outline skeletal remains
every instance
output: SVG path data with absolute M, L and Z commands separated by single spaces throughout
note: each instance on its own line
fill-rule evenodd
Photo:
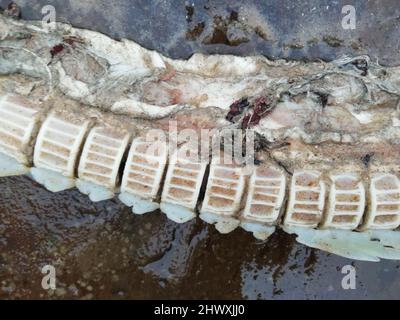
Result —
M 376 261 L 380 258 L 400 259 L 400 232 L 396 230 L 400 224 L 400 120 L 399 115 L 400 67 L 382 67 L 365 56 L 352 58 L 347 57 L 331 62 L 303 62 L 271 61 L 262 56 L 244 57 L 194 54 L 188 61 L 170 59 L 127 40 L 117 41 L 95 32 L 57 24 L 55 29 L 48 29 L 40 23 L 17 20 L 0 15 L 0 176 L 28 175 L 51 191 L 57 192 L 75 187 L 95 201 L 110 199 L 116 195 L 138 215 L 160 209 L 172 220 L 182 224 L 199 214 L 201 219 L 216 226 L 220 232 L 227 233 L 240 226 L 264 241 L 279 227 L 292 234 L 303 244 L 354 259 Z M 254 168 L 249 173 L 241 163 L 225 164 L 221 157 L 212 156 L 209 162 L 198 161 L 180 162 L 177 156 L 181 146 L 172 154 L 168 152 L 170 139 L 158 145 L 157 152 L 151 155 L 146 151 L 153 145 L 145 139 L 147 132 L 155 129 L 167 131 L 172 120 L 177 124 L 177 131 L 234 128 L 244 131 L 251 129 L 256 132 Z

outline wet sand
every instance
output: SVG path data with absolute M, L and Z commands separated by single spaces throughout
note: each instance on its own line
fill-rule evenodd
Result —
M 221 235 L 198 219 L 182 225 L 176 225 L 159 212 L 136 217 L 116 199 L 94 204 L 75 190 L 54 194 L 47 191 L 26 177 L 0 179 L 0 299 L 34 298 L 125 299 L 266 299 L 365 298 L 394 299 L 399 298 L 400 286 L 400 262 L 386 261 L 378 263 L 356 262 L 297 244 L 291 236 L 278 231 L 266 242 L 257 241 L 249 234 L 239 229 L 228 235 Z M 43 291 L 41 268 L 49 264 L 56 267 L 57 290 Z M 356 290 L 342 290 L 341 283 L 343 276 L 342 267 L 350 264 L 357 269 Z

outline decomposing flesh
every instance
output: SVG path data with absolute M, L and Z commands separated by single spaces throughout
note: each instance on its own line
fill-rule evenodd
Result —
M 215 225 L 220 232 L 227 233 L 240 226 L 264 241 L 279 227 L 297 235 L 298 242 L 350 258 L 375 261 L 380 258 L 400 259 L 400 158 L 400 67 L 384 68 L 365 56 L 326 62 L 301 62 L 271 61 L 264 57 L 209 56 L 196 54 L 186 61 L 170 59 L 127 40 L 117 41 L 95 32 L 58 24 L 54 30 L 45 29 L 40 23 L 19 21 L 0 16 L 0 176 L 27 174 L 51 191 L 56 192 L 76 187 L 93 201 L 102 201 L 116 196 L 137 215 L 160 209 L 172 220 L 182 224 L 199 215 L 202 220 Z M 204 129 L 220 131 L 227 128 L 256 132 L 254 168 L 249 172 L 242 163 L 224 163 L 223 154 L 213 155 L 206 161 L 179 161 L 177 154 L 187 146 L 183 142 L 173 153 L 169 152 L 171 140 L 157 141 L 157 148 L 145 138 L 147 133 L 156 129 L 170 133 L 170 123 L 174 122 L 178 133 L 188 129 L 198 132 Z

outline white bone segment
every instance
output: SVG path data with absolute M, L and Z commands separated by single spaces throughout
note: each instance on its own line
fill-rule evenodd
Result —
M 40 111 L 32 107 L 26 100 L 16 96 L 6 95 L 0 98 L 0 153 L 1 157 L 0 164 L 0 176 L 17 175 L 21 175 L 29 172 L 31 154 L 26 152 L 38 127 Z
M 357 228 L 361 221 L 365 208 L 365 188 L 358 175 L 349 173 L 347 174 L 334 175 L 330 177 L 332 182 L 329 194 L 329 198 L 327 204 L 326 213 L 322 224 L 322 228 L 332 228 L 353 230 Z
M 217 230 L 222 233 L 229 233 L 239 226 L 240 222 L 238 218 L 241 202 L 245 187 L 245 176 L 242 167 L 231 164 L 224 164 L 222 158 L 223 157 L 213 157 L 210 169 L 205 195 L 200 212 L 200 218 L 208 223 L 215 224 Z
M 325 184 L 322 179 L 320 171 L 302 170 L 300 171 L 295 171 L 293 174 L 292 180 L 289 192 L 289 201 L 284 222 L 285 225 L 292 226 L 298 226 L 314 228 L 317 227 L 322 218 L 322 214 L 325 200 Z
M 352 259 L 367 261 L 380 261 L 380 258 L 400 260 L 400 232 L 389 230 L 370 230 L 363 232 L 356 232 L 348 230 L 329 229 L 323 230 L 318 230 L 310 228 L 287 226 L 283 226 L 284 231 L 290 234 L 296 234 L 298 242 L 310 247 L 316 248 L 345 257 Z
M 276 222 L 279 216 L 285 194 L 286 181 L 285 176 L 282 171 L 276 168 L 270 167 L 269 168 L 257 167 L 252 175 L 250 179 L 245 209 L 243 211 L 243 217 L 252 220 L 272 224 Z
M 400 181 L 395 175 L 386 173 L 381 173 L 372 175 L 370 184 L 369 195 L 369 204 L 368 209 L 363 226 L 361 228 L 362 230 L 373 229 L 396 229 L 400 224 Z
M 142 214 L 153 211 L 159 208 L 159 203 L 156 201 L 160 191 L 161 184 L 168 158 L 168 147 L 167 143 L 159 141 L 147 141 L 143 138 L 139 137 L 134 140 L 131 146 L 124 170 L 119 198 L 123 203 L 132 208 L 132 212 L 136 214 Z
M 75 171 L 82 145 L 89 126 L 89 121 L 85 120 L 78 122 L 76 121 L 72 122 L 59 115 L 51 113 L 44 122 L 39 132 L 35 146 L 34 157 L 34 168 L 31 169 L 31 173 L 34 179 L 39 183 L 43 185 L 49 190 L 55 192 L 66 190 L 75 186 Z
M 256 167 L 250 179 L 248 189 L 246 202 L 244 210 L 242 212 L 242 219 L 241 226 L 246 230 L 252 232 L 257 239 L 265 240 L 271 234 L 273 233 L 275 229 L 274 225 L 276 224 L 280 214 L 285 196 L 286 180 L 285 174 L 280 169 L 270 166 L 266 167 Z
M 130 138 L 130 134 L 122 130 L 118 132 L 101 127 L 95 127 L 90 132 L 86 140 L 80 159 L 78 170 L 78 175 L 79 179 L 75 182 L 78 188 L 82 193 L 88 194 L 91 200 L 95 202 L 109 199 L 113 197 L 116 191 L 120 166 Z
M 161 201 L 161 209 L 168 217 L 170 219 L 178 223 L 184 223 L 196 217 L 195 211 L 207 165 L 209 164 L 205 161 L 196 160 L 192 161 L 183 157 L 179 156 L 179 150 L 177 150 L 171 157 L 166 176 Z

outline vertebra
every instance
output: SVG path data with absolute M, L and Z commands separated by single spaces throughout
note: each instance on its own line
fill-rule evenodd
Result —
M 372 176 L 369 193 L 369 208 L 366 214 L 365 222 L 362 229 L 396 229 L 400 224 L 400 183 L 398 178 L 392 174 L 376 174 Z
M 333 228 L 354 230 L 360 224 L 365 208 L 365 191 L 364 186 L 357 174 L 348 173 L 346 174 L 334 175 L 330 177 L 331 183 L 329 194 L 329 198 L 327 204 L 326 213 L 322 227 L 325 228 Z
M 88 194 L 92 201 L 99 201 L 113 198 L 119 184 L 119 168 L 130 139 L 130 134 L 121 130 L 117 131 L 108 129 L 101 127 L 94 127 L 90 131 L 83 149 L 78 168 L 78 179 L 76 183 L 79 190 L 83 193 Z M 104 187 L 100 191 L 96 185 Z
M 78 157 L 86 135 L 89 125 L 89 121 L 85 120 L 72 121 L 59 114 L 53 113 L 46 118 L 41 127 L 35 144 L 33 160 L 34 166 L 31 170 L 31 174 L 37 182 L 42 184 L 49 190 L 55 192 L 61 191 L 75 187 L 75 172 L 78 161 Z
M 138 214 L 142 214 L 153 211 L 159 208 L 158 200 L 161 188 L 161 182 L 167 162 L 168 152 L 167 145 L 161 142 L 156 144 L 147 142 L 140 137 L 135 139 L 132 143 L 125 166 L 122 180 L 121 193 L 119 197 L 121 201 L 132 208 L 133 213 Z
M 172 220 L 179 223 L 186 222 L 194 218 L 197 204 L 200 195 L 200 191 L 207 166 L 207 163 L 199 161 L 193 162 L 179 155 L 182 149 L 178 149 L 174 153 L 170 161 L 167 172 L 161 201 L 161 210 Z
M 312 228 L 317 227 L 321 220 L 325 201 L 325 184 L 321 176 L 321 172 L 307 170 L 309 171 L 299 171 L 294 173 L 292 179 L 289 194 L 289 201 L 284 223 L 289 226 L 299 226 Z
M 210 167 L 210 171 L 207 182 L 207 188 L 205 192 L 205 196 L 200 211 L 200 218 L 209 223 L 216 224 L 216 229 L 222 233 L 227 233 L 233 231 L 240 223 L 238 216 L 241 206 L 241 202 L 245 188 L 245 177 L 243 173 L 243 168 L 233 163 L 225 164 L 225 156 L 217 156 L 212 159 Z
M 245 204 L 241 217 L 241 225 L 244 229 L 253 233 L 255 237 L 265 241 L 274 231 L 284 207 L 283 205 L 286 193 L 286 176 L 283 171 L 271 163 L 267 163 L 255 168 L 255 169 L 249 180 L 247 196 Z
M 32 160 L 32 156 L 30 148 L 33 137 L 36 133 L 39 120 L 40 112 L 31 105 L 29 101 L 25 101 L 19 97 L 8 95 L 6 95 L 0 98 L 0 150 L 4 158 L 5 157 L 14 159 L 18 162 L 11 163 L 13 162 L 7 161 L 10 165 L 1 169 L 0 176 L 26 174 L 29 170 L 30 164 Z

